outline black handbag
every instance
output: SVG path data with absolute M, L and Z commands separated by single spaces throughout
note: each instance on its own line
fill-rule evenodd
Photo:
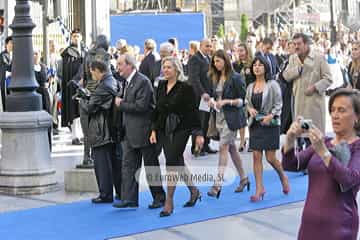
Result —
M 173 138 L 173 135 L 180 122 L 180 117 L 176 114 L 172 113 L 167 116 L 165 126 L 165 135 L 170 137 L 171 142 Z

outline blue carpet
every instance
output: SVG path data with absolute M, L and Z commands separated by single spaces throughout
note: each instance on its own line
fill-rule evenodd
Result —
M 165 218 L 159 218 L 160 209 L 154 210 L 147 209 L 147 205 L 152 201 L 151 196 L 149 192 L 140 193 L 140 208 L 136 210 L 121 210 L 112 208 L 111 204 L 97 205 L 95 206 L 88 201 L 84 201 L 72 203 L 0 214 L 0 235 L 2 240 L 19 239 L 49 240 L 78 239 L 97 240 L 123 236 L 186 224 L 248 212 L 295 202 L 301 201 L 305 199 L 307 187 L 307 178 L 298 173 L 287 173 L 291 186 L 291 193 L 286 197 L 282 192 L 280 181 L 274 171 L 264 171 L 264 179 L 266 194 L 264 200 L 256 203 L 250 203 L 249 196 L 255 192 L 255 182 L 252 175 L 251 178 L 252 187 L 250 192 L 238 193 L 233 193 L 237 183 L 230 186 L 224 186 L 220 199 L 209 198 L 206 194 L 208 187 L 201 187 L 203 198 L 194 208 L 183 208 L 182 204 L 188 200 L 189 194 L 186 187 L 178 187 L 175 196 L 175 210 L 172 216 Z

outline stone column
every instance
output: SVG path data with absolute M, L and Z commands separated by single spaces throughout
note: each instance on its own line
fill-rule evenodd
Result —
M 28 112 L 4 112 L 0 114 L 0 127 L 2 130 L 2 144 L 0 166 L 0 192 L 13 195 L 34 194 L 39 194 L 55 190 L 56 188 L 55 169 L 53 169 L 51 162 L 47 128 L 51 127 L 52 120 L 49 114 L 44 111 L 30 111 Z

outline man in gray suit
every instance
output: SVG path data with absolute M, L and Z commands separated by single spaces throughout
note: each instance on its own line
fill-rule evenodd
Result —
M 161 181 L 154 185 L 150 176 L 160 176 L 161 172 L 157 155 L 155 145 L 150 144 L 149 140 L 151 128 L 152 114 L 155 107 L 155 101 L 150 80 L 144 75 L 136 71 L 136 61 L 132 56 L 124 54 L 120 56 L 118 60 L 118 68 L 120 75 L 126 79 L 125 84 L 123 98 L 116 97 L 115 103 L 123 114 L 123 124 L 125 135 L 123 143 L 123 151 L 122 176 L 123 181 L 121 198 L 122 202 L 112 205 L 117 208 L 138 208 L 138 196 L 139 184 L 136 178 L 137 171 L 141 168 L 141 160 L 144 159 L 144 164 L 147 174 L 147 179 L 154 202 L 148 207 L 152 209 L 162 207 L 165 200 L 165 193 L 162 187 Z

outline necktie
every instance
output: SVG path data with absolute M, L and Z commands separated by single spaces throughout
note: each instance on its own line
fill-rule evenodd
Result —
M 272 62 L 271 61 L 269 54 L 265 54 L 265 58 L 266 58 L 269 64 L 270 72 L 271 76 L 273 76 Z

